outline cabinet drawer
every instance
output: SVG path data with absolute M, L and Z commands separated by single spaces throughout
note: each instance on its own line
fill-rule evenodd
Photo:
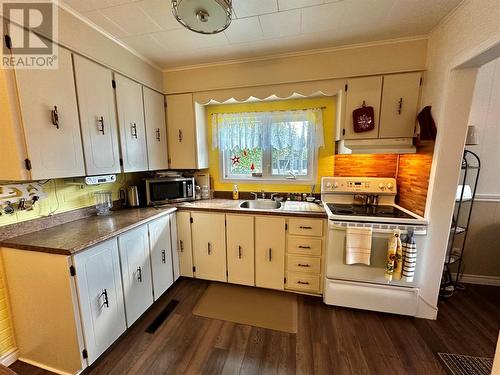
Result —
M 314 238 L 294 237 L 290 236 L 288 238 L 288 248 L 287 246 L 288 253 L 294 254 L 307 255 L 320 256 L 322 252 L 322 240 Z
M 310 257 L 294 255 L 288 255 L 287 260 L 287 270 L 293 272 L 302 272 L 314 274 L 321 274 L 321 259 L 319 258 Z
M 314 293 L 320 293 L 320 276 L 318 275 L 303 274 L 294 272 L 288 272 L 287 283 L 287 289 L 303 291 Z
M 321 236 L 323 235 L 323 220 L 317 219 L 309 219 L 301 218 L 295 219 L 289 219 L 289 233 L 293 235 Z

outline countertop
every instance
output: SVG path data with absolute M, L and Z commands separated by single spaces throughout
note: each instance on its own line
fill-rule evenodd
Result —
M 152 208 L 126 208 L 114 211 L 110 215 L 102 216 L 92 216 L 16 237 L 6 239 L 0 242 L 0 247 L 4 247 L 50 253 L 64 255 L 73 255 L 91 246 L 104 241 L 159 217 L 173 212 L 176 210 L 175 206 L 166 206 L 158 209 Z
M 214 199 L 209 200 L 202 200 L 178 204 L 177 207 L 179 210 L 200 211 L 234 213 L 261 215 L 297 216 L 301 217 L 320 218 L 326 219 L 327 215 L 325 209 L 319 204 L 300 201 L 287 201 L 283 203 L 281 208 L 272 210 L 262 209 L 252 209 L 240 208 L 240 204 L 245 200 Z
M 106 216 L 92 216 L 58 225 L 48 228 L 0 241 L 0 247 L 10 248 L 64 255 L 73 255 L 92 246 L 109 239 L 164 215 L 180 210 L 235 213 L 243 213 L 261 215 L 270 215 L 293 216 L 320 218 L 328 218 L 323 207 L 314 203 L 291 201 L 284 202 L 280 209 L 272 210 L 265 210 L 243 209 L 239 207 L 242 200 L 213 199 L 163 206 L 159 208 L 125 208 L 117 210 Z

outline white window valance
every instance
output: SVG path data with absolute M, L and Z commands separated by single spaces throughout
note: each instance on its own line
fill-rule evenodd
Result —
M 303 110 L 260 112 L 213 114 L 212 119 L 212 149 L 231 150 L 236 148 L 245 149 L 253 149 L 258 148 L 267 149 L 271 147 L 282 149 L 290 147 L 293 151 L 300 151 L 309 147 L 318 148 L 324 146 L 323 123 L 322 109 L 308 109 Z

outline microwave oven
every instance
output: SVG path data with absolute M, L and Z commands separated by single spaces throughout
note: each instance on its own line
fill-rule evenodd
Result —
M 195 182 L 194 178 L 188 178 L 177 177 L 173 178 L 148 178 L 141 181 L 139 197 L 142 206 L 153 206 L 162 204 L 196 200 L 195 199 Z

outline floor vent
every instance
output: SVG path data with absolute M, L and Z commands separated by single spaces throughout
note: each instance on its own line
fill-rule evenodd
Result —
M 154 334 L 156 331 L 163 323 L 173 311 L 178 304 L 180 302 L 177 300 L 171 300 L 166 306 L 154 320 L 148 327 L 145 332 L 152 334 Z
M 490 375 L 492 370 L 493 358 L 478 357 L 446 353 L 437 353 L 451 374 L 456 375 Z

